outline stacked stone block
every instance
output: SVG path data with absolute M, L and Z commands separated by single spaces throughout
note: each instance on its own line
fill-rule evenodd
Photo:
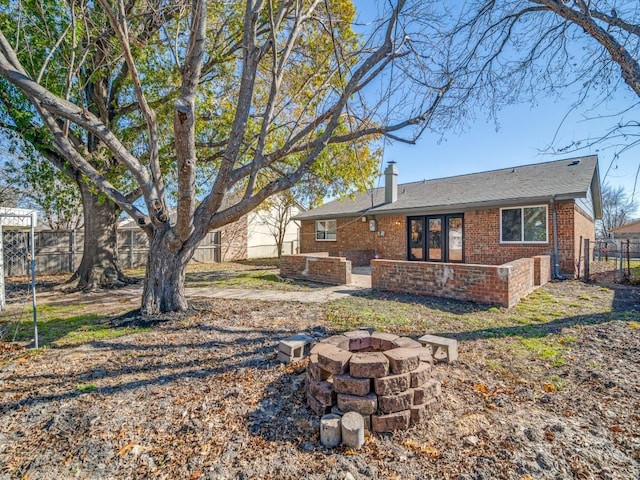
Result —
M 449 363 L 453 363 L 458 359 L 457 340 L 448 338 L 431 335 L 427 334 L 419 338 L 418 341 L 427 348 L 431 348 L 432 357 L 436 361 L 441 361 Z
M 280 362 L 288 363 L 302 360 L 305 356 L 309 355 L 313 340 L 312 337 L 302 334 L 298 334 L 279 342 L 277 358 Z
M 350 412 L 357 412 L 363 416 L 366 429 L 378 432 L 386 432 L 407 428 L 411 425 L 425 421 L 437 408 L 441 395 L 440 383 L 433 378 L 433 366 L 432 349 L 412 339 L 387 333 L 358 330 L 330 337 L 318 343 L 311 349 L 306 388 L 308 404 L 315 413 L 322 416 L 331 412 L 340 415 Z

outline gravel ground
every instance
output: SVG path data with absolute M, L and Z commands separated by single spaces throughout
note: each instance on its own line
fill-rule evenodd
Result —
M 638 289 L 628 288 L 622 302 L 630 315 L 612 321 L 605 315 L 577 317 L 557 323 L 553 337 L 567 349 L 563 362 L 554 362 L 521 350 L 521 341 L 504 331 L 499 335 L 458 332 L 460 360 L 452 365 L 440 364 L 435 368 L 443 386 L 442 408 L 426 423 L 395 434 L 367 435 L 365 447 L 357 451 L 321 448 L 319 441 L 319 419 L 306 407 L 303 389 L 305 362 L 285 366 L 275 361 L 276 342 L 300 331 L 318 338 L 333 333 L 323 305 L 202 299 L 192 302 L 191 312 L 167 316 L 147 326 L 151 331 L 74 347 L 45 349 L 41 354 L 15 356 L 0 369 L 0 479 L 125 479 L 134 478 L 189 479 L 263 478 L 292 479 L 347 479 L 374 478 L 397 479 L 640 479 L 640 340 L 638 318 Z M 115 327 L 141 323 L 133 314 L 112 319 Z M 588 288 L 558 284 L 548 289 Z

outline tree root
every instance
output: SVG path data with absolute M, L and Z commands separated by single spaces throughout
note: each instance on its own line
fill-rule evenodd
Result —
M 57 287 L 56 289 L 65 293 L 83 292 L 86 293 L 103 290 L 123 288 L 140 282 L 140 279 L 129 277 L 123 273 L 112 268 L 108 268 L 94 267 L 88 272 L 81 273 L 77 271 L 65 282 Z

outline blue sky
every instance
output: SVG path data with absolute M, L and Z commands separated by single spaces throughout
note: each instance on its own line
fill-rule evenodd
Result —
M 544 101 L 532 108 L 529 104 L 515 105 L 504 108 L 498 115 L 496 128 L 495 122 L 479 115 L 477 120 L 469 124 L 465 132 L 458 135 L 444 133 L 444 140 L 440 140 L 440 136 L 426 131 L 415 146 L 398 143 L 385 145 L 384 162 L 393 160 L 398 163 L 400 184 L 427 178 L 436 178 L 489 170 L 591 154 L 598 154 L 602 182 L 615 186 L 622 185 L 629 196 L 636 189 L 635 198 L 640 199 L 640 184 L 635 185 L 637 171 L 640 165 L 640 147 L 629 150 L 613 161 L 616 150 L 604 142 L 587 149 L 555 155 L 548 147 L 555 138 L 554 147 L 561 147 L 569 144 L 574 140 L 598 137 L 617 121 L 614 117 L 595 120 L 585 120 L 582 114 L 576 112 L 563 121 L 571 105 L 570 94 L 562 101 Z M 612 99 L 610 104 L 591 114 L 610 115 L 631 104 L 634 98 L 621 92 L 620 98 Z M 640 118 L 640 107 L 633 112 L 625 113 L 625 118 Z
M 601 99 L 593 98 L 589 99 L 575 111 L 571 111 L 571 106 L 579 96 L 579 91 L 565 91 L 562 98 L 538 98 L 534 107 L 529 103 L 506 106 L 499 113 L 495 121 L 480 111 L 475 114 L 476 120 L 466 122 L 461 135 L 445 131 L 443 137 L 426 131 L 416 145 L 408 145 L 400 143 L 386 143 L 383 163 L 393 160 L 398 163 L 400 183 L 490 170 L 592 154 L 598 154 L 601 181 L 615 187 L 621 186 L 640 203 L 640 185 L 637 181 L 637 175 L 640 164 L 640 145 L 615 157 L 620 148 L 614 147 L 612 142 L 601 142 L 589 148 L 553 155 L 553 150 L 565 147 L 574 141 L 599 138 L 620 120 L 640 120 L 640 99 L 621 81 L 616 95 L 593 107 Z M 388 6 L 384 1 L 355 0 L 359 21 L 366 25 L 367 19 Z M 633 109 L 625 112 L 623 116 L 615 115 L 635 105 Z M 634 215 L 640 217 L 640 207 Z

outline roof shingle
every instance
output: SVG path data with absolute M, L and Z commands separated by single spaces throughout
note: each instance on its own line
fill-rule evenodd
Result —
M 297 215 L 296 219 L 312 219 L 374 214 L 410 213 L 449 211 L 475 207 L 525 204 L 529 202 L 549 201 L 552 197 L 558 200 L 587 197 L 594 180 L 599 190 L 597 166 L 597 155 L 519 166 L 497 170 L 403 184 L 398 185 L 398 201 L 388 204 L 384 204 L 384 187 L 374 189 L 370 192 L 357 194 L 354 199 L 348 198 L 331 201 L 319 207 Z

